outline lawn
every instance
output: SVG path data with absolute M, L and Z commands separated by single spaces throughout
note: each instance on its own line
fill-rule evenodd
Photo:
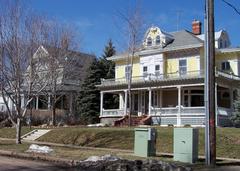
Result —
M 0 138 L 7 138 L 14 139 L 16 136 L 16 129 L 14 128 L 0 128 Z M 22 130 L 21 135 L 23 135 L 31 131 L 29 127 L 22 127 Z
M 134 128 L 60 128 L 52 131 L 48 133 L 39 139 L 39 141 L 56 142 L 54 143 L 72 144 L 81 146 L 94 147 L 111 148 L 122 149 L 126 149 L 133 150 L 134 144 Z M 234 128 L 217 128 L 217 156 L 219 157 L 240 158 L 240 129 Z M 173 153 L 173 128 L 167 128 L 157 127 L 158 134 L 157 141 L 157 151 L 165 153 Z M 204 129 L 200 127 L 199 134 L 199 155 L 204 155 Z
M 105 128 L 80 128 L 60 128 L 54 129 L 50 132 L 38 139 L 39 141 L 43 141 L 57 143 L 66 144 L 70 144 L 87 147 L 94 147 L 109 148 L 120 149 L 133 150 L 134 144 L 134 128 L 111 128 L 113 127 Z M 217 157 L 223 157 L 236 158 L 240 159 L 240 129 L 234 128 L 217 128 Z M 158 134 L 157 141 L 157 151 L 165 153 L 173 153 L 173 144 L 172 146 L 173 138 L 173 128 L 167 128 L 157 127 Z M 200 127 L 199 144 L 199 155 L 204 155 L 204 129 Z M 9 132 L 9 136 L 12 138 L 15 136 L 14 129 L 6 128 L 4 129 L 0 129 L 0 137 L 4 137 L 7 138 L 6 132 Z M 27 131 L 27 128 L 22 129 Z

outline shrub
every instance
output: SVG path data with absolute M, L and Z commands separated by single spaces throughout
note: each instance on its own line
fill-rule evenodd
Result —
M 191 127 L 191 125 L 189 124 L 185 124 L 184 127 Z

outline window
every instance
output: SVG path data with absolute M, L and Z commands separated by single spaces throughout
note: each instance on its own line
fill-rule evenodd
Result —
M 179 74 L 182 75 L 186 75 L 187 73 L 187 60 L 186 59 L 183 59 L 179 60 Z
M 125 66 L 125 76 L 126 80 L 129 80 L 130 76 L 130 74 L 131 66 L 127 65 L 129 66 Z
M 151 37 L 148 37 L 147 40 L 147 46 L 152 46 L 152 41 Z
M 160 38 L 159 34 L 156 38 L 156 45 L 159 45 L 160 43 Z
M 158 76 L 160 75 L 160 65 L 155 65 L 155 75 Z
M 148 67 L 147 66 L 143 66 L 143 77 L 147 77 L 148 75 Z
M 221 38 L 220 41 L 219 49 L 220 48 L 224 47 L 223 46 L 223 43 Z
M 230 70 L 230 65 L 229 61 L 225 61 L 221 63 L 221 69 L 224 71 Z

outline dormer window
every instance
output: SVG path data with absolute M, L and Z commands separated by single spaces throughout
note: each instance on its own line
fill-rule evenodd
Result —
M 147 46 L 152 46 L 152 39 L 153 38 L 149 37 L 147 39 Z
M 160 37 L 159 34 L 156 38 L 156 45 L 160 45 Z
M 229 61 L 225 61 L 221 63 L 221 69 L 224 71 L 229 71 L 230 69 L 230 65 Z
M 220 48 L 224 47 L 223 46 L 223 43 L 221 38 L 220 41 L 219 49 Z

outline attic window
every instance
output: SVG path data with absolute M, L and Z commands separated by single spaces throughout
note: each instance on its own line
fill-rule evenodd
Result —
M 230 65 L 229 61 L 225 61 L 221 63 L 221 67 L 223 71 L 226 71 L 230 70 Z
M 223 43 L 221 38 L 220 40 L 220 45 L 219 45 L 221 49 L 223 47 Z
M 153 38 L 149 37 L 147 39 L 147 46 L 152 46 L 152 39 Z
M 156 45 L 159 45 L 160 43 L 160 38 L 159 34 L 156 38 Z

